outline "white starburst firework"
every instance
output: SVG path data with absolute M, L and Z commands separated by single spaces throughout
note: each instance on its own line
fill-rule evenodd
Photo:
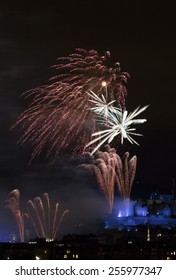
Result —
M 92 91 L 86 93 L 92 98 L 88 100 L 96 105 L 94 106 L 96 107 L 91 107 L 90 110 L 94 112 L 99 115 L 99 114 L 104 116 L 106 119 L 110 111 L 111 112 L 115 112 L 115 110 L 119 110 L 111 105 L 116 101 L 114 100 L 113 100 L 109 102 L 107 100 L 107 89 L 106 91 L 106 98 L 102 93 L 101 98 L 96 94 Z
M 98 141 L 99 143 L 94 149 L 91 154 L 98 150 L 100 146 L 101 146 L 106 142 L 111 143 L 114 138 L 118 135 L 121 135 L 121 143 L 122 145 L 125 137 L 131 144 L 135 143 L 135 144 L 139 145 L 130 135 L 142 136 L 142 134 L 139 134 L 135 132 L 136 128 L 131 128 L 130 126 L 134 124 L 140 124 L 146 122 L 146 119 L 134 119 L 135 117 L 144 111 L 145 111 L 148 106 L 149 105 L 142 107 L 143 108 L 138 107 L 132 112 L 128 114 L 127 110 L 123 111 L 115 108 L 113 112 L 108 112 L 107 117 L 101 116 L 101 123 L 107 127 L 109 128 L 92 134 L 92 136 L 96 138 L 88 143 L 86 146 L 87 148 Z

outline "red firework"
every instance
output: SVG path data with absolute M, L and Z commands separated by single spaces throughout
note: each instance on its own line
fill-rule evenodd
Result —
M 95 50 L 76 49 L 76 53 L 70 55 L 66 57 L 58 58 L 58 64 L 54 65 L 59 74 L 52 78 L 48 84 L 31 90 L 24 94 L 27 97 L 31 97 L 32 101 L 28 109 L 23 112 L 19 117 L 18 121 L 14 124 L 13 128 L 20 124 L 24 130 L 23 134 L 20 140 L 23 143 L 27 141 L 32 143 L 34 147 L 31 159 L 32 159 L 41 153 L 42 149 L 46 146 L 48 151 L 47 155 L 54 154 L 57 156 L 60 151 L 72 151 L 72 153 L 82 153 L 85 149 L 85 145 L 91 141 L 91 135 L 96 131 L 96 115 L 89 110 L 90 106 L 89 97 L 86 91 L 93 90 L 99 97 L 105 90 L 105 85 L 101 82 L 105 81 L 109 92 L 109 99 L 116 100 L 116 106 L 125 107 L 125 97 L 127 93 L 125 85 L 129 76 L 128 72 L 121 72 L 120 64 L 117 61 L 112 68 L 108 66 L 108 61 L 110 57 L 110 52 L 106 52 L 103 57 Z

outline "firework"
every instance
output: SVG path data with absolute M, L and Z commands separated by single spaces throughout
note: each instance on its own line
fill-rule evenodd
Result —
M 121 196 L 124 200 L 128 200 L 130 197 L 132 187 L 135 176 L 136 170 L 137 161 L 137 157 L 133 155 L 132 159 L 127 151 L 124 155 L 123 159 L 121 159 L 116 153 L 116 159 L 114 168 L 116 173 L 116 184 L 119 192 Z
M 113 208 L 114 198 L 114 189 L 116 185 L 119 194 L 125 201 L 130 198 L 131 190 L 135 175 L 136 168 L 137 158 L 138 157 L 134 156 L 129 160 L 129 154 L 127 151 L 124 155 L 123 159 L 117 154 L 115 149 L 110 147 L 110 145 L 105 145 L 105 152 L 98 151 L 93 155 L 90 153 L 86 153 L 88 156 L 91 163 L 79 165 L 84 169 L 89 171 L 95 179 L 98 186 L 100 190 L 104 195 L 108 203 L 109 208 L 108 212 L 111 213 Z
M 105 148 L 105 152 L 103 152 L 99 151 L 95 153 L 94 159 L 100 158 L 103 159 L 106 164 L 112 167 L 115 173 L 115 179 L 114 186 L 116 186 L 117 190 L 121 197 L 125 200 L 130 198 L 131 191 L 136 172 L 137 158 L 136 156 L 130 157 L 130 156 L 129 152 L 126 152 L 121 158 L 118 154 L 115 149 L 110 147 L 110 145 L 106 145 Z
M 102 93 L 101 98 L 92 91 L 90 91 L 90 94 L 88 91 L 88 95 L 92 98 L 88 101 L 95 104 L 95 107 L 90 107 L 90 110 L 96 113 L 97 114 L 103 115 L 106 119 L 107 118 L 109 113 L 115 111 L 115 108 L 111 105 L 116 101 L 114 100 L 113 100 L 109 102 L 107 100 L 107 95 L 106 93 L 106 98 Z M 116 110 L 118 110 L 117 107 Z
M 97 150 L 106 142 L 111 143 L 114 138 L 118 135 L 121 135 L 121 143 L 122 145 L 125 137 L 130 143 L 139 145 L 130 135 L 142 136 L 142 134 L 135 133 L 136 128 L 129 127 L 133 124 L 139 124 L 143 123 L 147 120 L 145 119 L 134 119 L 135 117 L 145 110 L 149 106 L 147 106 L 140 108 L 136 108 L 133 112 L 129 113 L 129 116 L 127 110 L 123 111 L 119 109 L 118 110 L 114 108 L 114 112 L 108 112 L 106 117 L 102 114 L 101 119 L 102 124 L 108 128 L 94 133 L 91 135 L 96 138 L 89 142 L 86 146 L 87 147 L 97 142 L 98 142 L 98 145 L 93 149 L 92 154 Z
M 43 200 L 39 197 L 35 197 L 34 201 L 30 200 L 27 203 L 27 213 L 32 224 L 38 237 L 41 238 L 47 238 L 51 239 L 55 238 L 57 234 L 63 220 L 65 216 L 70 211 L 66 210 L 62 213 L 61 218 L 59 218 L 59 203 L 56 203 L 54 211 L 52 214 L 52 210 L 50 205 L 50 201 L 48 193 L 44 193 L 43 196 Z
M 114 152 L 115 150 L 113 149 L 108 145 L 105 152 L 97 151 L 95 155 L 93 157 L 90 153 L 86 153 L 87 157 L 88 156 L 91 163 L 87 164 L 81 164 L 80 167 L 85 169 L 89 171 L 95 179 L 100 191 L 105 197 L 107 201 L 108 205 L 108 212 L 111 213 L 113 208 L 114 200 L 114 188 L 116 180 L 116 175 L 114 167 Z
M 29 97 L 33 99 L 28 109 L 23 112 L 12 128 L 20 125 L 24 130 L 22 137 L 19 141 L 23 143 L 27 141 L 32 143 L 34 147 L 31 159 L 40 154 L 43 148 L 47 147 L 47 155 L 54 154 L 57 156 L 60 151 L 66 151 L 71 149 L 72 153 L 81 153 L 85 151 L 85 145 L 91 141 L 91 136 L 96 130 L 96 114 L 89 110 L 90 105 L 89 98 L 87 91 L 91 90 L 96 92 L 97 97 L 101 98 L 101 94 L 108 88 L 110 92 L 109 95 L 110 100 L 115 100 L 116 106 L 125 107 L 125 97 L 127 93 L 125 85 L 130 74 L 121 71 L 120 65 L 117 61 L 112 68 L 108 66 L 108 61 L 110 57 L 110 52 L 106 52 L 104 56 L 99 55 L 96 50 L 92 50 L 76 49 L 76 53 L 65 57 L 58 58 L 58 64 L 54 65 L 59 74 L 50 80 L 48 84 L 34 89 L 25 93 L 26 98 Z
M 9 200 L 7 200 L 7 203 L 6 207 L 11 211 L 14 216 L 18 226 L 20 238 L 21 243 L 22 242 L 24 242 L 24 218 L 26 215 L 20 208 L 20 193 L 18 189 L 14 189 L 10 194 L 11 196 Z
M 95 164 L 82 164 L 81 167 L 90 172 L 95 178 L 98 185 L 100 191 L 105 197 L 108 203 L 108 212 L 111 213 L 112 211 L 114 200 L 114 187 L 115 177 L 115 173 L 112 167 L 108 165 L 102 160 L 97 160 L 93 163 Z

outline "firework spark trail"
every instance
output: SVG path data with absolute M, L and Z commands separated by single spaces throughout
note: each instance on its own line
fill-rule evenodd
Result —
M 105 197 L 108 203 L 108 212 L 110 213 L 112 212 L 114 197 L 114 182 L 115 178 L 114 177 L 114 173 L 111 167 L 107 166 L 106 165 L 103 161 L 99 162 L 101 161 L 94 163 L 96 164 L 82 164 L 81 167 L 82 168 L 88 171 L 95 179 L 100 191 Z
M 114 200 L 114 188 L 116 181 L 116 173 L 114 167 L 114 160 L 115 162 L 114 153 L 114 149 L 111 149 L 110 146 L 107 146 L 107 151 L 103 152 L 99 151 L 93 156 L 92 157 L 90 153 L 87 153 L 87 155 L 90 155 L 90 159 L 92 160 L 92 164 L 81 164 L 80 167 L 84 168 L 84 169 L 89 171 L 95 178 L 97 184 L 99 188 L 100 192 L 102 192 L 106 199 L 108 203 L 108 212 L 111 213 L 113 208 Z
M 116 174 L 115 179 L 115 181 L 118 191 L 123 198 L 126 199 L 130 198 L 130 197 L 132 186 L 135 176 L 137 162 L 137 158 L 138 157 L 134 156 L 131 158 L 128 157 L 130 156 L 128 152 L 125 153 L 123 158 L 121 160 L 121 157 L 116 153 L 115 149 L 112 148 L 108 145 L 105 146 L 106 152 L 102 152 L 98 151 L 99 152 L 95 154 L 95 157 L 103 158 L 105 162 L 111 166 L 114 170 Z
M 103 193 L 104 193 L 106 198 L 110 203 L 110 210 L 112 210 L 113 201 L 114 189 L 115 175 L 114 171 L 111 166 L 108 165 L 101 159 L 97 160 L 95 160 L 95 163 L 98 167 L 101 173 L 102 177 L 102 182 L 101 189 Z
M 31 221 L 33 226 L 34 226 L 36 233 L 38 237 L 45 238 L 45 230 L 44 228 L 40 209 L 41 211 L 40 198 L 38 197 L 37 196 L 34 200 L 34 202 L 30 200 L 28 201 L 26 206 L 27 210 L 27 215 L 28 213 L 29 218 Z
M 133 156 L 130 160 L 128 151 L 124 155 L 123 159 L 117 154 L 115 149 L 110 147 L 110 145 L 105 145 L 105 152 L 98 151 L 93 155 L 90 153 L 86 153 L 92 163 L 85 164 L 81 164 L 80 167 L 84 168 L 84 169 L 89 171 L 92 176 L 94 176 L 99 189 L 104 195 L 108 203 L 109 207 L 109 213 L 111 213 L 113 208 L 114 198 L 114 189 L 116 185 L 118 192 L 122 198 L 126 201 L 130 198 L 131 190 L 135 175 L 136 170 L 137 156 Z
M 56 233 L 55 232 L 57 225 L 58 215 L 59 203 L 56 203 L 55 208 L 55 213 L 53 221 L 52 233 L 52 237 L 53 235 L 55 238 Z
M 111 143 L 114 139 L 116 136 L 120 135 L 121 137 L 121 143 L 122 145 L 125 137 L 131 144 L 135 143 L 135 144 L 139 145 L 130 135 L 142 136 L 142 134 L 135 133 L 136 128 L 131 128 L 130 125 L 135 124 L 140 124 L 146 122 L 146 119 L 134 119 L 134 116 L 135 117 L 147 109 L 148 105 L 141 108 L 137 108 L 132 112 L 128 114 L 127 110 L 123 111 L 122 109 L 116 109 L 114 106 L 113 112 L 108 112 L 106 116 L 102 114 L 102 115 L 99 116 L 99 122 L 105 126 L 106 128 L 103 130 L 94 133 L 91 135 L 95 138 L 87 144 L 86 143 L 86 147 L 88 147 L 97 142 L 98 142 L 98 145 L 93 149 L 92 154 L 96 152 L 105 142 Z
M 108 97 L 107 86 L 106 89 L 106 97 L 102 94 L 101 93 L 101 97 L 97 96 L 93 91 L 87 92 L 87 93 L 91 99 L 87 100 L 92 103 L 93 103 L 95 107 L 90 107 L 90 110 L 96 113 L 97 114 L 103 115 L 106 119 L 108 116 L 109 112 L 114 112 L 114 109 L 119 110 L 116 108 L 114 108 L 112 104 L 116 101 L 114 100 L 108 101 Z
M 131 191 L 134 180 L 136 172 L 137 158 L 138 157 L 134 156 L 129 160 L 129 168 L 128 166 L 129 170 L 129 182 L 130 194 L 131 192 Z
M 59 223 L 57 223 L 57 216 L 56 216 L 58 211 L 57 208 L 55 211 L 57 210 L 57 213 L 56 211 L 55 214 L 56 218 L 54 219 L 55 221 L 55 223 L 53 223 L 53 230 L 52 234 L 53 238 L 55 238 L 58 231 L 62 223 L 65 216 L 66 215 L 70 212 L 67 210 L 64 211 L 60 219 Z
M 24 218 L 26 215 L 20 208 L 20 193 L 18 189 L 14 189 L 10 194 L 11 196 L 9 200 L 7 200 L 7 203 L 6 207 L 11 211 L 14 216 L 18 226 L 20 238 L 21 243 L 22 242 L 24 242 Z
M 50 201 L 48 193 L 44 193 L 43 196 L 43 200 L 39 197 L 34 198 L 34 202 L 30 200 L 27 203 L 27 212 L 29 217 L 38 237 L 41 238 L 55 238 L 57 233 L 66 214 L 70 213 L 68 212 L 70 211 L 66 210 L 62 213 L 60 220 L 59 217 L 59 205 L 60 204 L 56 203 L 54 213 L 51 212 L 51 208 Z
M 116 101 L 116 106 L 125 107 L 125 97 L 127 93 L 125 85 L 130 74 L 121 71 L 120 65 L 117 61 L 113 67 L 108 67 L 108 61 L 110 57 L 110 52 L 106 52 L 104 56 L 99 55 L 96 50 L 92 50 L 76 49 L 76 53 L 68 56 L 59 58 L 58 63 L 54 67 L 60 73 L 51 79 L 48 85 L 41 86 L 29 91 L 23 95 L 27 98 L 32 98 L 31 104 L 19 117 L 18 121 L 13 125 L 12 129 L 19 125 L 24 129 L 24 133 L 19 141 L 23 143 L 27 141 L 31 142 L 34 148 L 31 159 L 39 155 L 43 148 L 46 146 L 48 151 L 48 156 L 52 153 L 57 155 L 61 151 L 71 148 L 73 154 L 78 152 L 80 153 L 84 152 L 86 144 L 91 141 L 91 135 L 97 130 L 96 115 L 89 110 L 90 106 L 89 98 L 86 92 L 89 90 L 95 91 L 99 98 L 104 93 L 105 87 L 101 85 L 104 80 L 110 92 L 109 97 Z
M 33 215 L 31 214 L 31 210 L 28 209 L 31 208 L 34 212 L 35 214 L 35 205 L 34 204 L 30 199 L 27 203 L 27 207 L 26 205 L 28 216 L 30 219 L 33 226 L 38 237 L 41 236 L 38 230 L 37 224 L 36 223 L 33 218 Z M 35 216 L 34 217 L 35 219 Z
M 47 215 L 46 222 L 47 220 L 46 225 L 46 236 L 50 236 L 51 235 L 50 228 L 50 221 L 51 223 L 50 219 L 51 213 L 50 202 L 48 193 L 44 193 L 43 198 L 45 198 L 46 202 Z
M 39 225 L 39 227 L 41 230 L 42 237 L 45 237 L 45 234 L 46 230 L 44 220 L 45 222 L 45 215 L 44 211 L 42 211 L 44 208 L 43 203 L 40 197 L 36 197 L 34 200 L 34 210 L 36 214 L 36 217 L 38 221 Z
M 134 179 L 136 171 L 137 159 L 136 155 L 135 157 L 134 155 L 130 160 L 129 158 L 129 154 L 127 151 L 124 155 L 124 157 L 122 160 L 120 157 L 117 159 L 117 163 L 115 169 L 116 175 L 117 173 L 116 180 L 119 191 L 121 195 L 124 199 L 129 199 L 130 197 L 132 186 Z

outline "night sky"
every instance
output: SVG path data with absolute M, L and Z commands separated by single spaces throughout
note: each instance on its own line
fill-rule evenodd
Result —
M 33 147 L 29 144 L 21 145 L 16 143 L 22 134 L 18 128 L 12 132 L 10 129 L 19 115 L 28 105 L 28 101 L 20 96 L 23 92 L 46 83 L 57 72 L 49 67 L 55 64 L 57 57 L 64 56 L 74 52 L 75 48 L 95 49 L 101 54 L 108 50 L 111 52 L 111 58 L 113 62 L 119 61 L 123 71 L 129 72 L 131 77 L 127 85 L 128 94 L 126 104 L 129 111 L 133 110 L 139 105 L 151 104 L 141 116 L 147 118 L 147 122 L 138 128 L 138 132 L 143 134 L 143 137 L 138 139 L 140 146 L 127 145 L 131 155 L 136 154 L 138 159 L 136 176 L 132 192 L 132 198 L 143 197 L 148 197 L 151 192 L 158 190 L 162 193 L 171 193 L 173 178 L 176 178 L 175 161 L 176 128 L 175 121 L 175 82 L 176 78 L 175 69 L 176 61 L 175 10 L 169 2 L 173 1 L 124 1 L 74 1 L 47 1 L 47 3 L 38 1 L 16 1 L 11 4 L 1 4 L 0 15 L 0 131 L 0 235 L 9 230 L 16 230 L 16 225 L 11 214 L 4 206 L 4 201 L 8 198 L 9 192 L 18 187 L 21 193 L 21 202 L 24 209 L 26 201 L 44 193 L 48 192 L 53 203 L 57 201 L 61 202 L 61 209 L 70 209 L 70 214 L 65 231 L 74 231 L 74 225 L 85 224 L 81 231 L 92 231 L 98 217 L 102 217 L 106 208 L 106 203 L 104 198 L 99 192 L 92 179 L 83 172 L 77 169 L 74 161 L 64 165 L 64 155 L 56 159 L 52 158 L 46 158 L 44 152 L 28 166 Z

